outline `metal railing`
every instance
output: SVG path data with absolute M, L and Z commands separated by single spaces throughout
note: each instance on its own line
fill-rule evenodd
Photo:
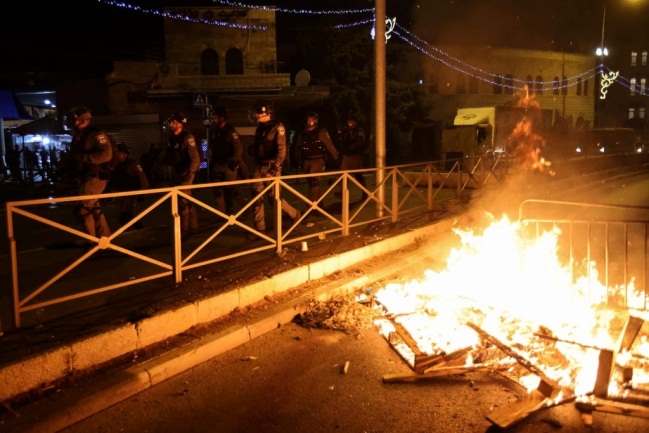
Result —
M 105 216 L 112 222 L 113 203 L 136 193 L 144 204 L 133 219 L 106 237 L 93 237 L 82 231 L 80 222 L 74 218 L 74 209 L 82 197 L 75 196 L 8 202 L 6 206 L 11 272 L 14 327 L 20 327 L 23 314 L 94 295 L 166 278 L 177 284 L 183 281 L 183 274 L 189 270 L 265 251 L 282 255 L 288 245 L 314 238 L 322 239 L 334 234 L 348 236 L 354 228 L 382 221 L 397 222 L 409 216 L 432 212 L 436 204 L 472 193 L 489 183 L 504 179 L 508 165 L 497 159 L 466 158 L 444 162 L 446 170 L 440 161 L 408 164 L 382 168 L 385 174 L 380 184 L 372 184 L 378 169 L 327 172 L 319 175 L 321 185 L 325 185 L 322 196 L 315 201 L 309 200 L 307 191 L 310 175 L 300 174 L 277 177 L 161 188 L 132 192 L 118 192 L 84 197 L 101 197 Z M 217 186 L 246 190 L 259 182 L 265 182 L 261 193 L 251 192 L 250 199 L 231 215 L 215 209 L 211 190 Z M 178 203 L 181 197 L 191 201 L 200 214 L 201 234 L 184 242 L 181 237 Z M 274 221 L 272 234 L 257 232 L 251 214 L 254 203 L 269 195 L 274 196 L 266 219 Z M 301 218 L 287 225 L 282 222 L 282 210 L 278 203 L 280 199 L 287 200 L 295 207 L 303 209 Z M 363 187 L 354 177 L 358 172 L 368 178 L 370 187 Z M 258 235 L 259 241 L 246 241 L 246 232 Z M 132 230 L 144 221 L 149 230 Z M 106 262 L 97 264 L 95 255 L 104 255 Z M 352 200 L 358 195 L 367 196 L 361 201 Z M 341 192 L 341 200 L 337 199 L 335 192 Z
M 538 237 L 542 232 L 558 229 L 558 256 L 569 268 L 573 285 L 579 277 L 587 278 L 588 298 L 594 304 L 602 303 L 614 307 L 647 310 L 649 301 L 648 277 L 649 273 L 648 251 L 649 233 L 649 207 L 629 206 L 618 206 L 586 203 L 530 199 L 522 202 L 519 207 L 519 221 L 526 224 L 532 235 Z

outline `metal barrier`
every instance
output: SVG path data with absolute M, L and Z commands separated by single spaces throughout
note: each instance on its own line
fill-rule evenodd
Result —
M 451 162 L 452 170 L 442 170 L 442 162 L 414 163 L 383 168 L 328 172 L 318 175 L 324 192 L 316 201 L 309 200 L 307 191 L 310 175 L 300 174 L 277 177 L 161 188 L 132 192 L 106 193 L 94 196 L 53 197 L 7 203 L 7 231 L 10 252 L 14 327 L 21 327 L 21 315 L 93 295 L 168 277 L 176 284 L 182 282 L 184 271 L 264 251 L 272 251 L 281 256 L 288 245 L 314 238 L 323 239 L 332 234 L 349 235 L 354 228 L 382 221 L 397 222 L 408 216 L 432 212 L 435 204 L 459 198 L 478 190 L 488 183 L 501 181 L 506 176 L 507 164 L 499 159 L 465 158 Z M 107 237 L 93 237 L 77 228 L 82 225 L 73 218 L 73 209 L 81 199 L 101 198 L 105 215 L 112 221 L 113 203 L 136 193 L 145 203 L 134 218 Z M 212 188 L 217 186 L 247 189 L 259 182 L 264 182 L 263 192 L 256 193 L 232 215 L 222 213 L 213 206 Z M 200 235 L 186 240 L 181 239 L 178 203 L 180 198 L 188 199 L 202 214 Z M 256 231 L 251 215 L 253 203 L 269 195 L 273 197 L 270 216 L 274 222 L 272 235 Z M 302 217 L 288 225 L 283 224 L 280 200 L 288 200 L 292 205 L 302 209 Z M 353 176 L 358 173 L 375 180 L 380 169 L 382 182 L 364 188 Z M 257 234 L 259 241 L 246 241 L 246 233 Z M 148 229 L 132 230 L 142 222 Z M 360 201 L 352 201 L 359 194 L 367 197 Z M 339 191 L 343 200 L 333 199 Z M 102 256 L 102 262 L 95 262 L 97 254 Z M 129 270 L 128 275 L 115 269 Z
M 649 302 L 648 272 L 649 207 L 623 206 L 532 199 L 523 201 L 519 207 L 519 220 L 526 225 L 536 237 L 549 230 L 559 229 L 559 258 L 569 266 L 573 285 L 578 277 L 587 277 L 588 297 L 593 304 L 603 303 L 614 307 L 646 310 Z

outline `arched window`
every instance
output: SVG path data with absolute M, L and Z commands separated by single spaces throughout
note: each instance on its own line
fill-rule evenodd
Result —
M 534 93 L 534 89 L 533 80 L 531 75 L 528 75 L 526 78 L 526 84 L 528 92 L 528 94 L 532 94 Z
M 582 81 L 580 77 L 578 77 L 577 80 L 576 92 L 577 96 L 581 96 L 582 94 Z
M 205 49 L 201 54 L 201 75 L 219 75 L 219 59 L 218 54 L 215 50 L 211 49 Z
M 462 94 L 466 93 L 466 80 L 465 75 L 464 73 L 458 72 L 456 76 L 456 94 Z
M 504 89 L 504 93 L 507 94 L 513 94 L 513 77 L 510 73 L 505 76 Z
M 478 92 L 478 80 L 476 77 L 472 76 L 470 76 L 469 79 L 469 93 L 472 94 L 477 94 Z
M 589 80 L 584 80 L 583 83 L 583 96 L 588 96 L 589 92 Z
M 241 50 L 236 48 L 230 48 L 226 53 L 225 59 L 226 61 L 226 74 L 231 75 L 242 75 L 244 71 L 243 70 L 243 54 Z
M 555 76 L 553 80 L 553 95 L 558 95 L 560 94 L 559 78 Z
M 494 79 L 493 88 L 493 93 L 496 94 L 502 94 L 503 90 L 502 83 L 502 78 L 500 75 L 496 75 Z
M 535 93 L 538 95 L 542 95 L 543 93 L 543 80 L 541 76 L 539 74 L 536 78 L 535 87 Z

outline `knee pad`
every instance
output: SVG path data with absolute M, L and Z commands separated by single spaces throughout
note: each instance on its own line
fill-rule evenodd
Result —
M 187 209 L 189 206 L 188 200 L 185 198 L 179 198 L 178 203 L 179 210 L 182 210 L 180 211 Z
M 99 218 L 102 214 L 101 208 L 98 206 L 94 206 L 93 208 L 92 206 L 91 212 L 93 216 L 95 219 Z

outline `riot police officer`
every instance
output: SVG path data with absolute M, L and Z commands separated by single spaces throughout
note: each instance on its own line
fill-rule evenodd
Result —
M 167 120 L 168 128 L 170 132 L 168 140 L 167 151 L 171 153 L 170 157 L 170 161 L 173 165 L 174 175 L 174 184 L 180 186 L 193 184 L 195 176 L 200 166 L 200 156 L 194 135 L 185 129 L 187 122 L 186 116 L 182 113 L 173 113 Z M 198 225 L 197 216 L 194 204 L 185 197 L 180 197 L 178 203 L 181 222 L 181 237 L 185 239 L 198 230 Z M 188 189 L 183 192 L 188 195 L 192 195 L 191 189 Z
M 253 107 L 251 115 L 257 123 L 253 148 L 256 165 L 253 178 L 257 179 L 281 176 L 282 165 L 287 155 L 286 131 L 284 125 L 273 118 L 274 108 L 271 103 L 263 102 L 258 102 Z M 254 205 L 255 228 L 260 232 L 266 232 L 265 214 L 263 196 Z M 282 199 L 280 204 L 282 210 L 290 216 L 294 223 L 298 221 L 302 213 L 289 204 L 286 200 Z M 258 195 L 267 186 L 267 182 L 255 182 L 253 186 L 255 195 Z M 257 238 L 251 233 L 247 236 L 252 240 Z M 273 196 L 271 192 L 269 198 Z
M 339 155 L 326 129 L 319 125 L 319 117 L 317 113 L 313 112 L 308 112 L 306 118 L 306 122 L 305 129 L 298 135 L 297 144 L 297 157 L 300 170 L 305 173 L 312 174 L 321 173 L 325 172 L 327 153 L 329 153 L 334 160 L 338 160 Z M 315 201 L 319 199 L 322 194 L 319 177 L 313 176 L 308 179 L 309 185 L 309 199 Z
M 243 147 L 237 131 L 228 121 L 226 108 L 216 107 L 212 112 L 212 125 L 209 133 L 208 140 L 210 155 L 209 165 L 211 177 L 210 182 L 226 182 L 249 178 L 249 169 L 243 157 Z M 213 188 L 213 194 L 216 204 L 216 209 L 224 213 L 234 214 L 233 205 L 236 198 L 241 204 L 245 202 L 239 190 L 233 186 L 218 186 Z
M 95 195 L 103 193 L 111 174 L 104 166 L 112 159 L 112 147 L 108 137 L 105 132 L 91 124 L 92 115 L 87 107 L 73 107 L 64 118 L 64 124 L 73 136 L 66 162 L 66 171 L 79 181 L 79 195 Z M 88 234 L 95 237 L 107 237 L 111 235 L 111 231 L 102 212 L 99 199 L 93 198 L 82 201 L 78 209 L 78 215 L 82 221 Z
M 342 158 L 340 170 L 355 170 L 363 168 L 363 154 L 367 151 L 367 147 L 364 129 L 359 125 L 357 116 L 352 115 L 347 117 L 345 126 L 340 133 L 340 138 Z M 359 184 L 366 188 L 366 183 L 363 173 L 357 172 L 352 175 Z M 365 200 L 367 196 L 367 192 L 363 191 L 361 201 Z M 342 196 L 339 192 L 335 195 Z

